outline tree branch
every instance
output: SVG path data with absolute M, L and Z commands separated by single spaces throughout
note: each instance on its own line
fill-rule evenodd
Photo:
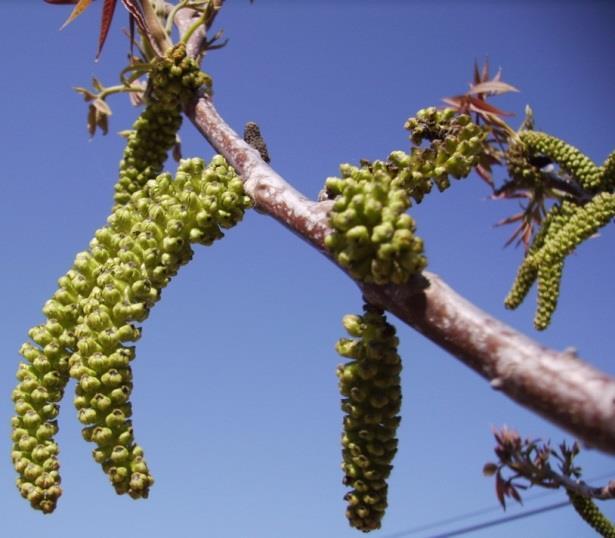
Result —
M 358 284 L 368 301 L 388 311 L 460 360 L 490 382 L 492 387 L 527 408 L 565 429 L 589 446 L 615 454 L 615 379 L 584 362 L 572 353 L 548 349 L 479 309 L 451 289 L 435 274 L 425 272 L 404 286 L 382 286 Z M 296 190 L 262 160 L 258 152 L 247 144 L 219 115 L 209 97 L 203 95 L 188 105 L 184 112 L 217 152 L 223 155 L 243 178 L 246 191 L 253 200 L 258 211 L 274 218 L 335 263 L 324 247 L 324 238 L 329 234 L 328 213 L 332 203 L 328 201 L 318 202 L 310 200 Z M 177 17 L 190 15 L 182 10 Z
M 578 494 L 584 497 L 602 500 L 609 500 L 615 498 L 615 481 L 610 481 L 606 486 L 593 487 L 581 481 L 577 481 L 569 477 L 550 471 L 550 477 L 556 482 L 567 490 Z
M 423 276 L 403 286 L 380 286 L 359 284 L 367 300 L 389 311 L 491 382 L 492 387 L 529 409 L 567 430 L 588 445 L 615 454 L 615 379 L 597 370 L 569 352 L 559 352 L 546 348 L 482 311 L 452 290 L 435 274 L 424 272 Z M 331 201 L 314 202 L 299 193 L 261 159 L 259 154 L 224 122 L 207 96 L 202 96 L 184 110 L 196 127 L 216 150 L 225 157 L 243 178 L 246 191 L 254 201 L 257 210 L 277 220 L 334 262 L 324 247 L 324 238 L 330 231 L 327 217 Z

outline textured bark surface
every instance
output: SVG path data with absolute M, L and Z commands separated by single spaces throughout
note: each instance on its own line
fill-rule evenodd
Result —
M 378 286 L 358 284 L 367 300 L 392 313 L 488 380 L 492 387 L 515 401 L 568 431 L 588 446 L 615 454 L 615 378 L 594 368 L 570 352 L 559 352 L 543 346 L 484 312 L 456 293 L 435 274 L 424 272 L 423 276 L 403 286 Z M 258 152 L 246 143 L 219 115 L 208 96 L 202 96 L 186 107 L 185 113 L 216 151 L 223 155 L 244 179 L 246 191 L 254 201 L 257 210 L 274 218 L 335 263 L 324 248 L 324 238 L 330 231 L 327 217 L 331 201 L 318 202 L 310 200 L 296 190 L 266 163 L 261 158 Z M 180 19 L 189 15 L 181 14 L 176 20 L 181 29 L 183 23 Z

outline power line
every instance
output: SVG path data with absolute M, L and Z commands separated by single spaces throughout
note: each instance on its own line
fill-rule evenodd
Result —
M 384 536 L 381 538 L 400 538 L 410 536 L 422 531 L 426 531 L 453 523 L 467 520 L 477 516 L 501 510 L 501 505 L 498 504 L 469 512 L 413 527 L 408 529 Z M 530 516 L 541 511 L 546 511 L 570 504 L 568 500 L 562 503 L 557 503 L 543 508 L 537 509 L 512 516 L 505 516 L 502 518 L 503 522 Z M 544 491 L 524 498 L 525 503 L 542 498 L 555 495 L 558 491 Z M 613 471 L 592 477 L 586 481 L 590 483 L 610 477 L 615 474 L 615 470 Z M 447 533 L 427 538 L 438 538 L 452 536 L 457 536 L 459 531 L 451 531 L 456 534 Z M 470 532 L 470 530 L 478 530 L 483 524 L 477 524 L 479 527 L 470 527 L 464 532 Z M 496 525 L 493 521 L 500 521 L 498 519 L 485 523 L 486 526 Z
M 570 501 L 563 501 L 561 502 L 513 515 L 499 518 L 489 521 L 466 527 L 442 534 L 429 536 L 428 538 L 449 538 L 455 536 L 459 536 L 474 531 L 507 523 L 512 521 L 529 517 L 566 506 L 570 505 Z

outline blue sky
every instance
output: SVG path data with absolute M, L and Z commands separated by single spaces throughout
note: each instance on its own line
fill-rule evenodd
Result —
M 4 535 L 89 536 L 204 536 L 220 538 L 335 537 L 358 536 L 345 521 L 339 443 L 342 415 L 337 394 L 335 340 L 342 335 L 341 316 L 361 309 L 361 298 L 354 284 L 326 260 L 272 220 L 254 212 L 215 247 L 198 249 L 193 263 L 182 269 L 146 322 L 135 363 L 134 423 L 157 483 L 146 502 L 116 496 L 81 438 L 69 388 L 61 416 L 60 442 L 64 493 L 56 513 L 46 517 L 32 511 L 16 492 L 9 454 L 10 395 L 19 358 L 17 352 L 29 327 L 42 321 L 41 308 L 62 275 L 107 217 L 123 141 L 115 133 L 130 126 L 137 112 L 121 97 L 114 100 L 110 135 L 89 140 L 85 129 L 86 106 L 70 87 L 87 85 L 94 74 L 107 84 L 115 83 L 128 48 L 120 32 L 128 20 L 120 8 L 100 63 L 94 63 L 100 1 L 62 33 L 57 32 L 69 10 L 35 1 L 4 0 L 0 6 L 4 72 L 0 89 L 0 131 L 4 180 L 0 187 L 0 248 L 3 253 L 0 318 L 0 433 L 6 455 L 0 459 L 0 528 Z M 523 93 L 502 97 L 495 103 L 519 114 L 527 102 L 534 107 L 537 126 L 576 145 L 600 163 L 615 146 L 613 3 L 605 1 L 334 1 L 228 1 L 219 21 L 231 42 L 206 60 L 205 69 L 213 75 L 216 106 L 235 130 L 250 120 L 259 122 L 269 146 L 273 166 L 301 191 L 313 198 L 340 163 L 385 157 L 392 150 L 409 148 L 403 122 L 421 107 L 438 104 L 441 97 L 465 91 L 473 61 L 487 58 Z M 493 391 L 478 376 L 404 325 L 397 324 L 401 341 L 404 399 L 399 451 L 390 483 L 388 513 L 376 537 L 390 536 L 419 525 L 496 504 L 492 481 L 481 476 L 482 463 L 493 458 L 491 427 L 509 424 L 526 436 L 551 438 L 556 444 L 568 435 Z M 412 211 L 426 245 L 430 268 L 478 306 L 559 350 L 571 345 L 600 369 L 615 374 L 611 343 L 615 238 L 611 225 L 567 261 L 559 308 L 550 329 L 541 335 L 532 329 L 534 295 L 516 312 L 505 311 L 502 302 L 523 253 L 503 246 L 508 230 L 493 229 L 492 224 L 515 210 L 514 203 L 489 203 L 485 186 L 475 177 L 458 183 L 444 195 L 434 194 Z M 581 537 L 592 532 L 567 508 L 471 535 L 499 537 L 536 536 Z M 614 459 L 587 450 L 579 460 L 589 477 L 615 471 Z M 210 157 L 211 151 L 187 121 L 182 131 L 185 155 Z M 564 498 L 557 493 L 526 504 L 532 509 Z

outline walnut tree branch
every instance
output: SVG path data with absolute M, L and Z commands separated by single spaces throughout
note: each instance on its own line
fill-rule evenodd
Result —
M 460 360 L 490 382 L 492 387 L 527 408 L 565 429 L 589 446 L 615 454 L 615 379 L 589 365 L 570 352 L 559 352 L 543 346 L 484 312 L 456 293 L 435 274 L 424 272 L 422 276 L 402 286 L 390 285 L 382 286 L 358 284 L 368 301 L 390 312 Z M 246 191 L 253 200 L 257 210 L 274 218 L 335 263 L 324 248 L 324 238 L 329 232 L 328 217 L 331 201 L 317 202 L 310 200 L 296 190 L 278 174 L 220 117 L 209 96 L 203 95 L 185 107 L 185 113 L 217 152 L 223 155 L 243 178 Z
M 359 284 L 366 298 L 371 302 L 387 310 L 459 359 L 489 381 L 494 389 L 499 390 L 517 402 L 567 430 L 588 445 L 615 454 L 615 379 L 597 370 L 569 352 L 559 352 L 544 347 L 484 312 L 453 291 L 435 274 L 425 272 L 423 276 L 403 286 L 380 286 Z M 207 96 L 202 96 L 186 108 L 186 114 L 214 148 L 225 157 L 244 179 L 246 192 L 253 198 L 257 210 L 274 218 L 328 257 L 323 238 L 330 232 L 327 214 L 332 202 L 314 202 L 299 193 L 261 159 L 259 154 L 224 122 Z

